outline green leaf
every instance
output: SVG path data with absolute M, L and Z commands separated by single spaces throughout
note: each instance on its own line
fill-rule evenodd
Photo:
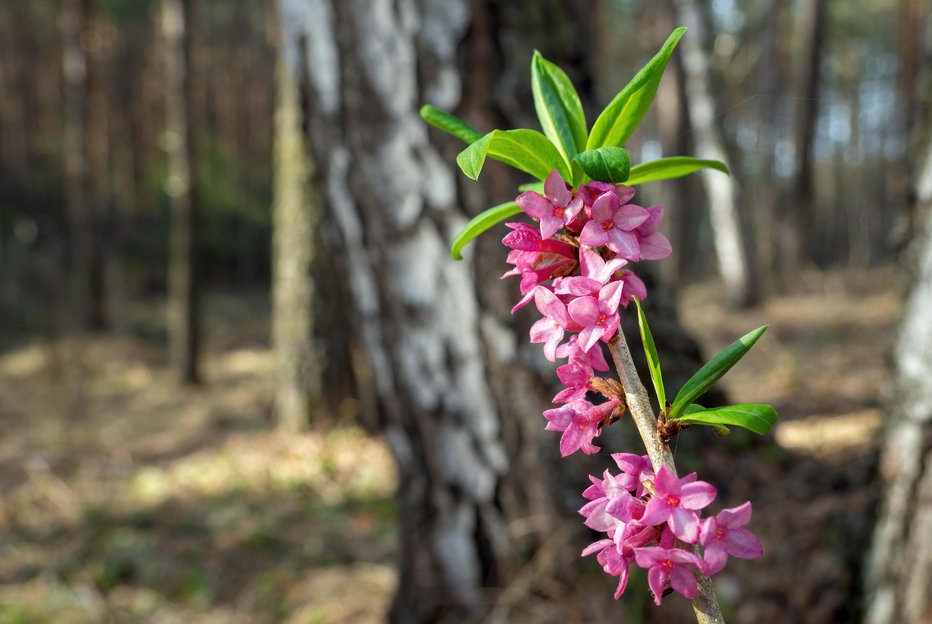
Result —
M 692 403 L 681 417 L 677 417 L 676 421 L 685 424 L 691 424 L 706 425 L 727 430 L 726 425 L 743 427 L 764 436 L 774 425 L 778 417 L 777 413 L 772 406 L 764 404 L 740 404 L 707 409 Z
M 487 157 L 498 160 L 530 174 L 543 181 L 552 170 L 556 169 L 565 180 L 570 180 L 567 163 L 547 137 L 539 132 L 527 129 L 516 130 L 494 130 L 473 143 L 457 156 L 457 162 L 465 175 L 474 180 L 478 178 Z
M 451 246 L 451 252 L 454 259 L 462 260 L 461 252 L 463 247 L 483 232 L 494 226 L 505 219 L 521 212 L 520 208 L 515 201 L 511 201 L 489 208 L 471 219 L 455 238 Z
M 483 137 L 482 133 L 475 129 L 468 123 L 452 114 L 431 105 L 423 105 L 420 110 L 421 117 L 430 124 L 441 130 L 454 136 L 469 144 L 473 143 Z
M 594 123 L 586 146 L 589 150 L 605 146 L 622 146 L 640 124 L 652 102 L 667 64 L 679 40 L 686 31 L 685 26 L 674 30 L 658 52 L 615 97 L 605 108 Z
M 677 394 L 668 415 L 668 419 L 678 418 L 690 404 L 703 394 L 743 357 L 766 330 L 768 326 L 762 326 L 745 335 L 724 349 L 705 365 L 686 382 Z
M 624 182 L 628 179 L 630 167 L 630 155 L 626 149 L 619 147 L 603 147 L 593 150 L 588 150 L 576 155 L 573 160 L 591 179 L 616 184 Z
M 579 96 L 568 77 L 558 66 L 544 58 L 539 52 L 535 50 L 531 65 L 532 90 L 535 108 L 544 133 L 557 148 L 568 163 L 575 154 L 585 149 L 587 134 L 585 118 Z
M 659 358 L 653 338 L 641 305 L 636 296 L 634 299 L 637 309 L 641 337 L 648 364 L 650 374 L 661 411 L 665 409 L 666 405 L 666 401 L 665 392 Z
M 701 159 L 684 156 L 677 156 L 658 159 L 637 165 L 631 168 L 629 177 L 627 181 L 627 185 L 635 185 L 653 181 L 682 177 L 701 169 L 708 168 L 715 169 L 729 175 L 730 171 L 726 165 L 720 161 L 707 159 Z
M 522 192 L 531 191 L 536 192 L 540 194 L 544 194 L 544 182 L 533 182 L 519 185 L 518 190 Z

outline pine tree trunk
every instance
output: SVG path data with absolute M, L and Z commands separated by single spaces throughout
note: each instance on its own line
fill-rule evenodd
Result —
M 706 45 L 709 35 L 703 10 L 695 0 L 675 0 L 676 14 L 679 24 L 688 27 L 689 31 L 679 44 L 683 62 L 690 119 L 694 130 L 696 151 L 698 156 L 727 162 L 723 136 L 715 115 L 716 107 L 711 82 L 711 69 Z M 706 170 L 701 173 L 708 197 L 718 268 L 724 283 L 726 300 L 729 305 L 739 307 L 751 304 L 755 297 L 750 267 L 743 244 L 737 208 L 737 192 L 733 178 L 727 177 L 718 172 Z
M 167 183 L 171 204 L 171 220 L 168 277 L 168 324 L 170 360 L 176 374 L 183 383 L 193 384 L 201 381 L 199 361 L 200 341 L 197 247 L 198 211 L 193 138 L 189 122 L 192 116 L 192 18 L 194 0 L 164 0 L 162 7 L 162 28 L 166 46 L 165 70 L 166 74 L 166 133 L 169 138 L 168 153 L 169 174 Z
M 278 68 L 277 112 L 275 122 L 275 192 L 273 213 L 273 345 L 277 367 L 276 410 L 279 427 L 288 431 L 301 431 L 309 426 L 311 415 L 311 401 L 321 393 L 317 359 L 312 347 L 314 285 L 310 277 L 317 239 L 316 234 L 317 220 L 321 209 L 319 196 L 311 183 L 314 171 L 308 144 L 302 130 L 301 93 L 296 80 L 300 75 L 289 69 L 283 59 Z
M 788 288 L 798 283 L 798 275 L 808 262 L 806 246 L 808 229 L 811 225 L 815 208 L 815 193 L 813 151 L 816 126 L 818 120 L 821 67 L 823 43 L 825 39 L 827 0 L 809 0 L 804 7 L 803 24 L 805 55 L 802 67 L 803 82 L 796 117 L 796 141 L 797 167 L 793 202 L 787 212 L 782 231 L 781 254 L 782 280 Z
M 932 478 L 932 326 L 929 319 L 932 308 L 932 115 L 927 115 L 925 133 L 921 137 L 925 149 L 918 161 L 915 189 L 918 206 L 917 213 L 925 217 L 923 231 L 914 243 L 915 279 L 913 289 L 905 304 L 895 350 L 895 396 L 881 451 L 881 475 L 884 485 L 884 498 L 868 561 L 866 582 L 868 611 L 866 619 L 867 624 L 918 624 L 932 621 Z

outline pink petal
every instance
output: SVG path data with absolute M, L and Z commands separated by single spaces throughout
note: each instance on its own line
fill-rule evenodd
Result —
M 681 487 L 680 480 L 669 471 L 665 465 L 660 467 L 656 474 L 654 482 L 654 486 L 659 497 L 663 497 L 668 494 L 679 495 Z
M 672 252 L 672 247 L 668 239 L 662 233 L 656 232 L 647 237 L 639 239 L 640 255 L 640 260 L 658 260 L 668 257 Z
M 750 500 L 741 505 L 733 508 L 722 510 L 716 517 L 717 522 L 722 525 L 729 528 L 737 528 L 745 525 L 750 521 L 752 513 L 752 506 Z
M 518 196 L 515 201 L 522 210 L 531 217 L 538 219 L 548 215 L 552 215 L 553 207 L 550 201 L 536 192 L 531 191 L 527 191 Z
M 625 294 L 637 297 L 639 301 L 645 301 L 647 294 L 646 287 L 643 281 L 631 271 L 626 271 L 622 278 L 625 283 Z
M 595 326 L 587 326 L 579 334 L 579 340 L 581 345 L 586 348 L 590 348 L 595 345 L 605 332 L 602 328 Z
M 629 568 L 627 564 L 624 564 L 619 571 L 619 581 L 614 594 L 614 597 L 617 601 L 623 593 L 625 591 L 629 576 Z
M 556 290 L 559 294 L 568 294 L 576 297 L 594 295 L 598 293 L 602 287 L 601 283 L 588 277 L 576 276 L 562 279 L 559 286 Z
M 664 208 L 663 205 L 656 205 L 647 208 L 649 215 L 647 219 L 643 223 L 638 226 L 637 231 L 641 236 L 648 236 L 657 230 L 662 220 L 664 212 Z
M 558 206 L 566 207 L 573 198 L 572 192 L 567 188 L 563 179 L 556 170 L 552 170 L 545 180 L 544 189 L 546 197 L 553 201 Z
M 617 228 L 628 231 L 634 230 L 643 223 L 650 217 L 650 213 L 642 207 L 631 204 L 627 204 L 620 207 L 614 215 L 614 223 Z
M 581 273 L 588 278 L 599 279 L 596 277 L 605 266 L 605 262 L 602 258 L 600 254 L 593 249 L 588 247 L 582 247 L 579 251 L 579 258 Z
M 696 544 L 699 539 L 699 519 L 695 512 L 690 511 L 681 507 L 675 507 L 671 509 L 668 523 L 672 531 L 676 537 L 685 542 L 691 544 Z
M 578 240 L 584 245 L 590 245 L 596 247 L 605 245 L 608 240 L 608 235 L 599 222 L 594 221 L 590 221 L 585 224 Z
M 562 407 L 544 411 L 543 416 L 548 420 L 548 424 L 546 430 L 553 431 L 563 431 L 573 423 L 574 411 L 568 407 Z
M 563 219 L 553 215 L 553 210 L 551 207 L 551 212 L 540 219 L 540 228 L 542 239 L 549 239 L 563 227 L 564 223 Z
M 591 544 L 586 548 L 582 552 L 581 556 L 587 556 L 600 551 L 608 547 L 612 547 L 615 545 L 611 539 L 604 539 L 595 542 Z
M 647 502 L 644 514 L 640 520 L 642 524 L 650 526 L 655 526 L 666 522 L 670 516 L 670 507 L 666 505 L 663 501 L 657 498 L 652 498 Z
M 621 203 L 624 204 L 631 200 L 634 196 L 636 194 L 636 190 L 632 187 L 623 185 L 616 185 L 612 191 L 618 196 Z
M 612 184 L 599 181 L 592 181 L 583 185 L 579 189 L 579 195 L 587 205 L 591 206 L 599 196 L 607 192 L 613 192 L 615 187 Z
M 668 574 L 661 566 L 653 566 L 648 572 L 648 583 L 651 590 L 654 595 L 655 604 L 659 606 L 661 603 L 663 592 L 667 582 Z
M 612 282 L 601 288 L 598 297 L 599 302 L 604 305 L 603 312 L 608 312 L 614 314 L 618 308 L 622 297 L 624 282 L 620 280 Z
M 677 567 L 670 572 L 669 578 L 671 587 L 686 598 L 692 599 L 696 596 L 697 590 L 697 582 L 695 576 L 687 568 Z
M 610 192 L 608 192 L 599 196 L 592 205 L 591 213 L 593 222 L 597 223 L 600 228 L 603 221 L 615 220 L 620 203 L 617 196 Z M 645 220 L 643 219 L 642 219 L 629 229 L 632 229 Z M 645 219 L 647 215 L 645 210 Z
M 608 240 L 604 244 L 624 259 L 635 260 L 640 257 L 640 250 L 638 241 L 636 235 L 631 232 L 625 231 L 617 228 L 613 228 L 605 232 Z
M 560 441 L 560 450 L 561 456 L 565 457 L 570 455 L 579 449 L 583 438 L 582 431 L 577 426 L 569 426 L 564 432 Z
M 570 318 L 575 322 L 585 327 L 596 325 L 600 312 L 598 301 L 595 297 L 589 296 L 584 297 L 578 297 L 570 302 L 567 308 Z M 580 338 L 580 345 L 586 352 L 590 349 L 592 345 L 586 346 Z
M 541 314 L 551 319 L 562 327 L 567 327 L 569 319 L 566 306 L 555 294 L 543 286 L 535 288 L 534 295 L 536 305 Z
M 763 549 L 760 540 L 749 530 L 742 528 L 730 529 L 724 541 L 727 551 L 733 556 L 744 559 L 751 559 L 759 557 L 763 555 Z
M 721 542 L 717 540 L 705 547 L 703 566 L 702 567 L 705 574 L 710 576 L 722 570 L 726 565 L 728 557 L 725 549 Z
M 582 209 L 584 204 L 582 198 L 577 196 L 571 200 L 565 209 L 564 215 L 565 221 L 568 224 L 575 220 L 575 219 Z
M 710 483 L 700 481 L 695 482 L 682 485 L 680 494 L 681 504 L 684 508 L 696 510 L 704 508 L 713 501 L 716 496 L 716 489 Z

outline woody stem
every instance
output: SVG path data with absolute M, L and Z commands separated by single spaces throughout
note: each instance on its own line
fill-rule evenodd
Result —
M 655 472 L 664 465 L 673 475 L 677 474 L 673 457 L 668 445 L 661 438 L 657 419 L 652 409 L 646 389 L 640 380 L 623 333 L 620 326 L 615 336 L 608 343 L 610 351 L 624 391 L 627 404 L 651 462 Z M 694 613 L 699 624 L 725 624 L 710 578 L 703 573 L 697 572 L 698 593 L 693 602 Z

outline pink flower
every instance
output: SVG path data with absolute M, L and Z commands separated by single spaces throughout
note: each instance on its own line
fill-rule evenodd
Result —
M 606 469 L 602 481 L 590 475 L 590 479 L 593 484 L 583 493 L 584 497 L 591 499 L 578 512 L 586 518 L 585 525 L 595 530 L 607 532 L 613 531 L 621 525 L 634 519 L 642 514 L 644 506 L 640 500 L 633 497 L 630 492 L 631 488 L 627 475 L 613 475 Z M 634 508 L 640 506 L 640 512 Z M 610 510 L 610 505 L 615 513 Z
M 657 260 L 667 257 L 672 251 L 672 247 L 668 239 L 657 230 L 663 218 L 664 209 L 661 204 L 647 208 L 650 216 L 634 230 L 638 238 L 639 256 L 633 260 Z
M 501 277 L 521 275 L 520 289 L 523 296 L 512 312 L 527 304 L 533 297 L 532 291 L 536 285 L 551 278 L 558 272 L 571 270 L 576 264 L 575 247 L 561 241 L 543 239 L 539 231 L 528 224 L 519 222 L 505 224 L 512 229 L 502 240 L 503 244 L 511 249 L 507 257 L 507 262 L 516 266 Z
M 752 509 L 750 501 L 737 507 L 723 510 L 719 514 L 704 521 L 700 531 L 700 541 L 705 548 L 704 557 L 705 574 L 712 575 L 724 568 L 729 554 L 742 559 L 752 559 L 762 556 L 763 550 L 759 539 L 749 530 L 742 527 L 748 523 L 751 517 Z
M 629 576 L 629 569 L 632 556 L 624 556 L 623 549 L 618 547 L 612 539 L 603 539 L 592 544 L 582 551 L 582 556 L 587 556 L 597 552 L 597 560 L 605 572 L 613 576 L 619 576 L 619 581 L 614 596 L 616 600 L 621 596 L 626 588 Z
M 563 432 L 560 443 L 561 456 L 565 457 L 580 449 L 586 454 L 591 454 L 598 451 L 600 447 L 593 445 L 592 440 L 600 434 L 599 424 L 610 415 L 617 405 L 617 401 L 611 401 L 598 405 L 593 405 L 586 400 L 579 400 L 562 407 L 545 411 L 543 415 L 549 420 L 545 430 Z
M 620 301 L 621 305 L 626 308 L 633 297 L 637 297 L 641 301 L 645 301 L 647 294 L 646 287 L 642 280 L 630 270 L 624 270 L 621 275 L 620 280 L 624 284 L 622 297 Z
M 540 221 L 540 228 L 541 236 L 545 239 L 549 239 L 565 225 L 574 219 L 583 206 L 582 198 L 574 197 L 572 192 L 557 171 L 553 170 L 547 177 L 544 186 L 545 196 L 532 191 L 523 192 L 516 200 L 518 204 L 525 213 Z
M 661 466 L 656 475 L 653 486 L 654 493 L 648 503 L 641 523 L 649 525 L 657 525 L 667 521 L 674 535 L 679 539 L 691 545 L 699 541 L 700 521 L 696 512 L 710 504 L 716 495 L 716 490 L 711 484 L 695 480 L 694 475 L 688 475 L 681 480 L 670 473 L 665 466 Z
M 650 213 L 641 207 L 630 204 L 621 205 L 619 197 L 615 193 L 607 192 L 598 197 L 593 204 L 591 210 L 591 218 L 582 229 L 579 239 L 582 244 L 598 247 L 604 245 L 623 258 L 637 260 L 640 256 L 639 244 L 635 229 L 650 217 Z
M 646 481 L 653 480 L 655 476 L 649 457 L 646 455 L 638 455 L 630 453 L 615 453 L 610 455 L 618 467 L 628 479 L 629 490 L 636 491 L 636 495 L 640 497 L 644 495 L 646 491 L 642 484 Z
M 634 549 L 636 563 L 641 567 L 648 568 L 648 584 L 655 597 L 655 604 L 660 605 L 663 593 L 668 581 L 673 589 L 685 597 L 692 599 L 697 595 L 697 583 L 692 569 L 701 569 L 701 562 L 696 555 L 678 548 L 643 547 Z
M 569 317 L 566 305 L 551 291 L 542 285 L 534 288 L 534 298 L 538 309 L 544 318 L 538 320 L 530 329 L 530 342 L 535 343 L 545 343 L 544 353 L 549 361 L 555 362 L 557 348 L 564 335 L 564 330 L 576 330 L 579 328 Z
M 600 338 L 606 342 L 613 336 L 620 322 L 620 318 L 617 311 L 622 295 L 623 283 L 617 280 L 600 289 L 598 296 L 586 296 L 578 297 L 570 302 L 567 308 L 571 320 L 582 328 L 578 340 L 582 349 L 590 350 Z

